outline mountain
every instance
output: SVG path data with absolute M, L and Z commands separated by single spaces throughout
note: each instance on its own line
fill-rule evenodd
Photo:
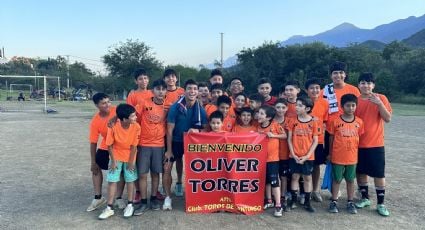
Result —
M 360 43 L 360 45 L 365 46 L 368 48 L 373 49 L 371 50 L 375 50 L 382 51 L 384 49 L 387 44 L 379 41 L 373 40 L 367 40 L 367 41 Z
M 293 36 L 280 44 L 283 45 L 301 44 L 319 41 L 332 46 L 341 47 L 347 46 L 351 43 L 361 43 L 369 40 L 373 40 L 385 43 L 388 43 L 395 40 L 403 40 L 423 29 L 425 29 L 425 15 L 418 17 L 412 16 L 405 19 L 396 20 L 396 21 L 378 26 L 373 29 L 361 29 L 350 23 L 343 23 L 330 30 L 311 36 L 303 36 L 299 35 Z
M 420 31 L 411 36 L 410 37 L 403 40 L 402 41 L 402 42 L 411 47 L 418 48 L 425 48 L 425 29 L 424 29 Z

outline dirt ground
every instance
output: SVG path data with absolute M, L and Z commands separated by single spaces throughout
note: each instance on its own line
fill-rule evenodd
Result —
M 92 106 L 77 106 L 58 108 L 60 113 L 46 115 L 39 112 L 0 112 L 0 229 L 97 229 L 101 228 L 120 229 L 126 228 L 137 229 L 278 229 L 286 228 L 327 229 L 424 229 L 425 223 L 423 192 L 425 188 L 425 142 L 423 138 L 425 127 L 425 116 L 394 116 L 392 122 L 386 126 L 387 176 L 386 204 L 392 215 L 386 218 L 380 216 L 375 212 L 376 195 L 371 185 L 372 208 L 359 211 L 358 215 L 350 215 L 345 210 L 345 189 L 342 189 L 343 195 L 339 202 L 340 214 L 331 214 L 327 212 L 329 192 L 325 191 L 321 192 L 326 199 L 323 203 L 312 202 L 318 212 L 310 214 L 300 208 L 284 214 L 283 218 L 274 218 L 271 210 L 257 216 L 248 216 L 225 213 L 205 214 L 185 214 L 184 209 L 184 200 L 180 198 L 173 198 L 173 211 L 149 211 L 141 216 L 124 219 L 120 210 L 109 220 L 101 221 L 96 218 L 102 210 L 97 210 L 89 213 L 85 211 L 93 197 L 90 169 L 88 134 L 88 125 L 94 110 Z M 104 186 L 104 195 L 106 195 L 106 186 Z

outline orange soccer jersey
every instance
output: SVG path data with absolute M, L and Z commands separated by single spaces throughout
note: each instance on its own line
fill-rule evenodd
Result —
M 113 145 L 113 153 L 114 159 L 123 162 L 129 162 L 130 158 L 130 146 L 137 146 L 139 142 L 140 134 L 140 126 L 136 123 L 132 124 L 126 129 L 122 128 L 120 121 L 117 121 L 115 125 L 112 128 L 108 128 L 108 132 L 106 140 L 106 145 L 108 146 Z
M 267 162 L 272 162 L 279 161 L 279 139 L 277 138 L 268 138 L 268 149 Z M 283 129 L 277 122 L 273 121 L 266 127 L 261 127 L 261 125 L 259 125 L 257 131 L 260 133 L 266 134 L 266 136 L 268 132 L 270 132 L 277 135 L 285 133 Z
M 127 98 L 126 103 L 131 105 L 134 107 L 142 100 L 144 100 L 148 98 L 153 97 L 153 94 L 151 90 L 137 91 L 139 90 L 134 90 L 130 92 Z
M 229 114 L 223 119 L 223 125 L 222 130 L 229 132 L 231 132 L 235 124 L 236 117 Z
M 331 162 L 335 164 L 344 165 L 350 165 L 357 164 L 358 159 L 358 155 L 359 137 L 363 134 L 364 128 L 363 121 L 359 117 L 355 117 L 354 121 L 348 122 L 343 120 L 341 116 L 339 118 L 332 121 L 329 126 L 328 131 L 333 137 L 333 143 L 331 147 L 332 149 L 331 158 Z
M 292 132 L 292 143 L 295 156 L 301 157 L 307 155 L 307 154 L 313 143 L 313 137 L 318 135 L 322 131 L 320 126 L 318 125 L 317 118 L 312 117 L 311 121 L 303 122 L 299 121 L 298 117 L 291 120 L 288 126 L 288 130 Z M 310 160 L 314 160 L 314 154 L 311 154 Z
M 210 104 L 205 105 L 204 110 L 205 108 L 205 110 L 208 118 L 211 114 L 212 113 L 217 110 L 217 106 L 213 104 L 210 103 Z
M 288 101 L 288 105 L 287 106 L 288 108 L 286 114 L 285 112 L 285 117 L 287 118 L 294 119 L 292 118 L 297 118 L 296 107 L 296 102 L 292 103 Z
M 311 115 L 317 118 L 318 120 L 318 124 L 321 128 L 322 126 L 322 132 L 319 133 L 318 140 L 318 144 L 324 144 L 324 133 L 325 129 L 323 128 L 324 124 L 328 119 L 328 114 L 329 106 L 328 102 L 324 99 L 320 97 L 315 101 L 314 100 L 314 105 L 312 110 Z
M 141 118 L 140 121 L 141 130 L 140 137 L 139 145 L 143 146 L 156 147 L 164 147 L 165 143 L 164 138 L 166 134 L 166 121 L 167 113 L 170 107 L 170 103 L 166 101 L 161 104 L 156 104 L 152 98 L 145 100 L 141 101 L 136 107 L 137 114 Z
M 232 132 L 237 133 L 246 133 L 257 132 L 257 127 L 253 125 L 246 126 L 242 126 L 238 124 L 235 124 L 232 130 Z
M 108 148 L 106 144 L 106 140 L 108 129 L 107 125 L 110 119 L 116 116 L 116 108 L 115 106 L 111 106 L 109 111 L 109 115 L 106 117 L 101 117 L 98 112 L 94 115 L 92 119 L 90 124 L 89 139 L 90 143 L 98 143 L 99 135 L 102 137 L 102 140 L 99 147 L 98 148 L 103 150 L 107 150 Z
M 282 160 L 288 160 L 289 158 L 290 153 L 288 145 L 287 139 L 279 139 L 279 159 Z M 279 123 L 279 124 L 285 132 L 287 132 L 289 124 L 290 124 L 290 119 L 286 118 L 285 119 L 282 123 Z
M 356 115 L 362 119 L 364 123 L 364 127 L 365 132 L 360 136 L 360 140 L 359 147 L 361 148 L 365 148 L 380 147 L 384 146 L 384 122 L 380 115 L 378 106 L 367 99 L 363 98 L 362 99 L 360 95 L 358 98 L 358 104 L 356 110 Z M 392 114 L 392 109 L 390 104 L 387 98 L 383 94 L 378 94 L 379 97 L 388 111 Z
M 171 91 L 167 90 L 166 95 L 166 100 L 170 102 L 171 104 L 175 103 L 178 99 L 184 95 L 185 90 L 183 88 L 179 87 L 175 88 L 177 89 Z
M 328 119 L 327 123 L 329 123 L 333 120 L 337 118 L 344 113 L 343 112 L 343 111 L 340 104 L 341 100 L 341 97 L 346 94 L 353 94 L 358 97 L 360 94 L 358 88 L 349 84 L 345 84 L 345 86 L 341 89 L 335 89 L 334 87 L 334 92 L 335 92 L 338 104 L 338 111 L 328 115 Z M 319 97 L 323 97 L 323 89 L 322 89 Z

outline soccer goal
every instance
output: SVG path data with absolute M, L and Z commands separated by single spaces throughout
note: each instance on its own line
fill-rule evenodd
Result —
M 57 99 L 61 101 L 60 84 L 60 77 L 52 76 L 30 76 L 8 75 L 0 75 L 0 79 L 4 85 L 0 90 L 0 112 L 34 111 L 48 112 Z M 54 85 L 53 88 L 56 87 L 56 81 L 57 83 L 57 89 L 59 89 L 59 93 L 55 95 L 55 90 L 53 90 L 53 95 L 49 96 L 50 92 L 49 85 Z M 36 88 L 36 85 L 33 86 L 30 82 L 34 83 L 42 83 L 42 88 Z M 29 88 L 29 91 L 24 91 L 24 88 Z

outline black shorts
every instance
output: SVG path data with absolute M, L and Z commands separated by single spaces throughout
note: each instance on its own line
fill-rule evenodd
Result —
M 289 165 L 289 160 L 280 160 L 279 163 L 279 173 L 280 177 L 287 177 L 291 176 L 291 173 Z
M 305 164 L 300 164 L 296 163 L 295 159 L 293 159 L 291 158 L 289 162 L 290 169 L 292 174 L 296 174 L 307 175 L 307 176 L 312 174 L 314 166 L 314 160 L 308 160 L 303 163 Z
M 323 144 L 318 144 L 315 150 L 315 156 L 314 165 L 319 165 L 326 164 L 327 159 L 327 155 L 325 153 Z
M 324 141 L 324 145 L 323 152 L 325 156 L 328 156 L 329 154 L 329 139 L 330 135 L 329 132 L 325 131 Z
M 279 187 L 279 162 L 277 161 L 273 162 L 267 162 L 266 167 L 266 184 L 270 184 L 272 188 L 273 187 Z
M 365 174 L 371 177 L 378 178 L 385 178 L 385 148 L 383 147 L 375 147 L 371 148 L 359 148 L 358 155 L 358 162 L 356 172 L 359 174 Z
M 174 142 L 173 140 L 172 145 L 172 151 L 174 156 L 175 157 L 170 160 L 173 162 L 178 159 L 182 159 L 183 158 L 184 150 L 184 146 L 183 142 Z
M 109 160 L 109 154 L 108 150 L 98 149 L 97 149 L 95 157 L 95 161 L 98 166 L 103 170 L 108 170 Z

